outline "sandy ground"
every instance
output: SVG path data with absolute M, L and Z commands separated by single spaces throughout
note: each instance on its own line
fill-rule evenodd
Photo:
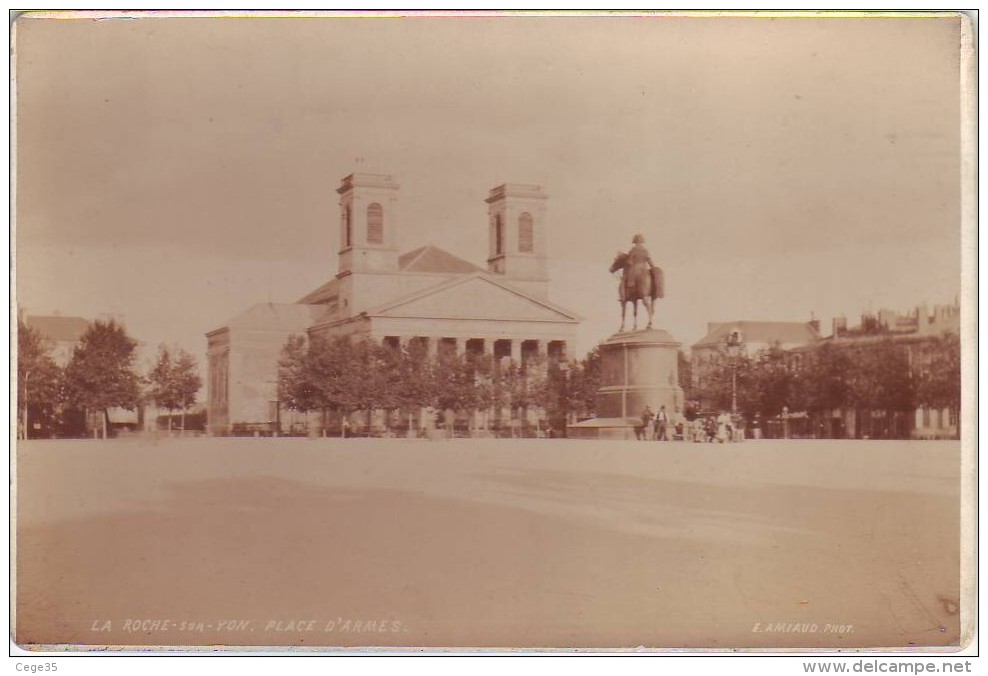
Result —
M 16 641 L 25 644 L 144 645 L 583 647 L 702 647 L 713 648 L 919 646 L 953 645 L 959 642 L 959 442 L 764 441 L 725 445 L 549 440 L 483 440 L 177 439 L 160 441 L 41 441 L 21 443 L 16 453 Z

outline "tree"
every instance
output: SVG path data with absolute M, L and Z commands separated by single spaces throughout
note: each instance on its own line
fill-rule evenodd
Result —
M 425 401 L 442 411 L 449 410 L 460 412 L 471 409 L 475 406 L 474 371 L 466 357 L 452 353 L 442 353 L 437 355 L 432 365 L 433 377 L 433 387 Z
M 601 361 L 599 348 L 595 347 L 580 361 L 572 365 L 571 369 L 569 386 L 570 392 L 569 398 L 571 409 L 578 418 L 584 418 L 596 412 L 596 402 L 597 392 L 601 385 Z
M 33 408 L 44 414 L 51 415 L 62 399 L 62 372 L 52 358 L 42 336 L 38 331 L 18 320 L 17 375 L 17 394 L 18 416 L 21 423 L 20 437 L 26 439 L 29 432 L 29 410 Z
M 700 409 L 704 411 L 721 411 L 730 410 L 732 401 L 732 362 L 725 350 L 710 359 L 701 369 L 697 369 L 698 375 L 696 386 L 692 390 L 693 398 L 700 403 Z M 738 356 L 734 362 L 737 368 L 739 400 L 744 401 L 744 386 L 745 380 L 744 371 L 747 365 L 743 356 Z
M 309 381 L 321 409 L 337 411 L 345 416 L 359 408 L 358 401 L 362 398 L 357 390 L 361 385 L 359 376 L 356 375 L 355 350 L 348 337 L 330 337 L 325 339 L 317 339 L 310 342 L 306 363 Z
M 94 321 L 81 338 L 65 371 L 65 383 L 69 401 L 86 411 L 101 411 L 103 415 L 102 426 L 103 438 L 107 437 L 107 413 L 109 408 L 120 407 L 134 410 L 140 399 L 139 378 L 133 369 L 136 341 L 129 337 L 123 327 L 112 320 L 107 322 Z
M 369 429 L 373 409 L 392 410 L 402 405 L 402 395 L 396 387 L 395 374 L 403 368 L 400 357 L 392 350 L 369 341 L 341 336 L 313 340 L 307 343 L 303 337 L 292 336 L 286 341 L 279 363 L 278 391 L 280 399 L 290 408 L 301 411 L 332 410 L 346 416 L 357 411 L 366 411 Z
M 742 408 L 747 412 L 759 412 L 770 417 L 779 415 L 785 406 L 792 409 L 799 408 L 795 391 L 795 379 L 788 354 L 777 345 L 761 352 L 745 364 L 743 398 L 744 404 Z
M 693 387 L 692 364 L 691 360 L 681 348 L 677 352 L 677 363 L 678 385 L 683 391 L 685 400 L 690 402 L 693 398 Z
M 194 357 L 185 350 L 180 349 L 174 359 L 166 346 L 160 345 L 156 363 L 148 373 L 147 380 L 151 386 L 148 395 L 156 405 L 167 410 L 169 414 L 168 426 L 171 431 L 171 413 L 175 410 L 182 410 L 181 430 L 185 428 L 185 413 L 195 402 L 198 392 L 202 384 L 197 372 L 197 365 Z
M 304 336 L 290 335 L 282 350 L 278 370 L 278 399 L 290 409 L 305 412 L 325 408 L 320 392 L 313 382 L 310 367 L 310 349 Z
M 467 357 L 473 376 L 473 392 L 474 396 L 472 408 L 473 411 L 499 411 L 504 404 L 505 396 L 505 391 L 501 369 L 497 367 L 492 356 L 487 354 L 472 354 Z M 484 429 L 487 429 L 489 420 L 485 414 L 484 418 Z
M 947 408 L 956 415 L 960 409 L 961 389 L 960 340 L 958 335 L 946 335 L 937 338 L 924 345 L 917 348 L 915 361 L 916 403 L 931 408 Z
M 399 404 L 399 398 L 393 386 L 394 371 L 400 358 L 394 351 L 369 340 L 357 340 L 350 346 L 352 350 L 351 360 L 344 372 L 348 377 L 352 406 L 352 411 L 361 410 L 366 412 L 368 434 L 371 429 L 373 411 L 377 409 L 394 410 Z
M 181 429 L 185 430 L 185 415 L 189 408 L 195 404 L 198 393 L 202 386 L 202 381 L 198 373 L 198 366 L 194 357 L 184 349 L 180 349 L 174 365 L 172 380 L 174 389 L 181 411 Z
M 821 412 L 845 407 L 852 404 L 851 389 L 852 364 L 847 351 L 829 342 L 825 342 L 815 348 L 807 354 L 805 367 L 799 378 L 799 386 L 806 409 L 810 411 Z
M 149 372 L 146 379 L 149 385 L 147 396 L 154 401 L 155 405 L 168 411 L 168 429 L 171 430 L 171 411 L 178 407 L 178 400 L 174 393 L 172 385 L 172 375 L 174 367 L 170 352 L 166 346 L 160 345 L 156 362 Z
M 412 408 L 425 406 L 435 398 L 435 375 L 434 364 L 429 360 L 426 346 L 416 340 L 408 344 L 405 349 L 397 350 L 397 364 L 394 372 L 391 387 L 398 407 Z
M 570 388 L 572 369 L 565 365 L 554 361 L 549 363 L 546 374 L 545 400 L 542 406 L 545 410 L 548 423 L 552 430 L 564 432 L 569 421 L 568 416 L 574 406 L 571 397 Z
M 889 339 L 885 339 L 878 342 L 859 346 L 850 353 L 851 365 L 850 392 L 852 401 L 858 406 L 864 408 L 889 411 L 907 411 L 915 409 L 914 388 L 911 376 L 908 355 L 905 348 Z

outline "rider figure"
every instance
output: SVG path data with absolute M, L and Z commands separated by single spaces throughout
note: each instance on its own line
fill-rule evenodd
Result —
M 628 255 L 628 274 L 630 282 L 629 287 L 633 288 L 637 287 L 643 291 L 643 295 L 648 295 L 651 285 L 650 269 L 655 266 L 651 259 L 648 251 L 644 246 L 644 236 L 637 233 L 633 238 L 633 245 Z

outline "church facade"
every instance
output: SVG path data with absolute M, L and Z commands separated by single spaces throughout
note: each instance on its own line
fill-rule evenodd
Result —
M 289 335 L 308 335 L 310 339 L 343 335 L 370 340 L 399 349 L 418 340 L 431 356 L 442 350 L 483 353 L 520 362 L 534 355 L 557 360 L 568 360 L 580 317 L 549 301 L 547 197 L 539 185 L 504 184 L 491 189 L 486 199 L 488 256 L 486 268 L 478 266 L 430 244 L 401 254 L 397 246 L 400 219 L 399 186 L 389 175 L 357 173 L 345 177 L 340 184 L 338 271 L 335 277 L 293 303 L 262 303 L 249 308 L 208 334 L 208 418 L 211 433 L 226 434 L 261 428 L 281 433 L 302 417 L 281 407 L 277 394 L 278 359 Z

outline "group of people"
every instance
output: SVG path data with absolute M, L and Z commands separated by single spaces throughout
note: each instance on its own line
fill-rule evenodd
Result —
M 636 439 L 641 440 L 658 440 L 667 441 L 671 439 L 695 442 L 719 443 L 741 441 L 744 437 L 744 432 L 740 417 L 724 412 L 717 415 L 698 416 L 691 421 L 686 421 L 677 412 L 675 421 L 671 419 L 664 405 L 655 414 L 647 404 L 641 415 L 641 425 L 636 428 Z
M 711 415 L 704 417 L 696 417 L 691 424 L 691 441 L 696 442 L 720 443 L 742 441 L 745 436 L 740 416 L 733 416 L 729 413 L 723 412 L 717 415 Z
M 647 404 L 641 415 L 642 424 L 636 428 L 636 436 L 638 440 L 651 440 L 670 441 L 670 429 L 673 438 L 683 438 L 684 428 L 684 422 L 680 420 L 672 421 L 664 405 L 660 407 L 658 413 L 654 413 Z

